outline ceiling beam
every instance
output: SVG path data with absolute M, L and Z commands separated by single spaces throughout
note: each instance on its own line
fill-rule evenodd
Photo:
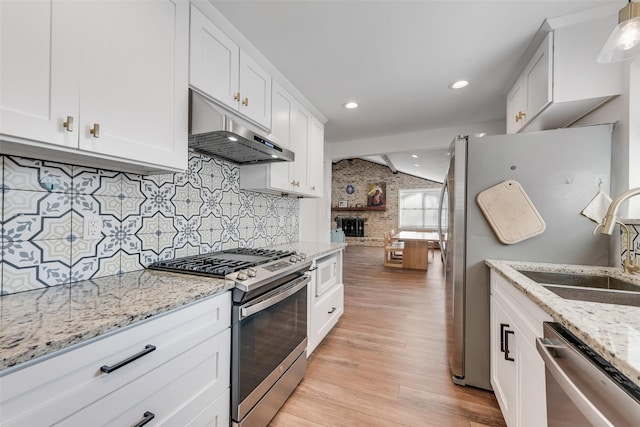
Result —
M 391 161 L 388 155 L 384 154 L 380 156 L 384 161 L 385 163 L 394 174 L 397 174 L 398 172 L 398 171 Z

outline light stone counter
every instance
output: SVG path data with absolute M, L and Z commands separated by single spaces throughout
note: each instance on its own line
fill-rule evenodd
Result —
M 107 333 L 151 317 L 233 288 L 234 282 L 223 279 L 151 270 L 139 271 L 42 289 L 0 296 L 0 371 L 16 365 Z M 299 242 L 275 246 L 276 249 L 298 251 L 306 254 L 308 258 L 317 258 L 344 248 L 346 244 L 338 243 Z
M 617 268 L 507 261 L 487 260 L 486 264 L 505 278 L 558 322 L 564 326 L 593 349 L 635 383 L 640 386 L 640 307 L 608 304 L 565 299 L 548 290 L 539 284 L 521 274 L 516 270 L 600 275 L 607 274 L 638 285 L 640 290 L 640 277 L 624 274 Z
M 142 270 L 134 272 L 37 290 L 0 296 L 0 370 L 10 367 L 90 339 L 100 335 L 233 288 L 233 282 L 228 280 L 150 270 Z

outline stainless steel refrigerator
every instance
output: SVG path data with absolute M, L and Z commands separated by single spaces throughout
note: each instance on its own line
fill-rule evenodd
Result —
M 444 182 L 441 203 L 447 211 L 440 215 L 448 218 L 442 229 L 448 235 L 442 251 L 445 264 L 447 343 L 449 363 L 454 383 L 490 389 L 490 297 L 489 270 L 484 263 L 484 259 L 495 259 L 591 265 L 607 265 L 609 260 L 608 237 L 592 233 L 596 223 L 579 214 L 597 193 L 601 184 L 604 191 L 609 191 L 612 125 L 602 125 L 518 134 L 482 137 L 457 137 L 450 146 L 450 166 Z M 541 234 L 515 244 L 504 244 L 499 241 L 476 202 L 477 193 L 506 180 L 515 180 L 520 183 L 546 223 L 546 230 Z

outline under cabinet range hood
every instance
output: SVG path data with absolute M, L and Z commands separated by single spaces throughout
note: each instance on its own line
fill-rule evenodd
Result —
M 208 155 L 218 157 L 239 164 L 247 164 L 269 162 L 293 161 L 295 157 L 293 152 L 279 145 L 256 131 L 249 129 L 251 125 L 236 118 L 195 91 L 189 90 L 189 131 L 188 146 L 194 151 Z

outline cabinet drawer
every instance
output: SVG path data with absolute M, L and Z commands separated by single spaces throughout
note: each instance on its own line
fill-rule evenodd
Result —
M 525 295 L 500 275 L 496 273 L 491 273 L 491 294 L 502 306 L 504 310 L 517 326 L 523 336 L 523 341 L 527 342 L 531 346 L 535 349 L 535 339 L 543 335 L 542 327 L 544 321 L 553 321 L 552 317 L 538 306 Z
M 313 327 L 319 343 L 324 338 L 337 322 L 344 311 L 344 285 L 341 284 L 336 285 L 324 295 L 316 300 L 314 310 Z
M 230 328 L 199 345 L 171 360 L 154 370 L 79 411 L 55 425 L 64 426 L 93 425 L 106 425 L 125 426 L 134 425 L 142 420 L 145 413 L 149 412 L 155 415 L 152 425 L 183 425 L 205 408 L 220 394 L 230 387 Z M 206 401 L 203 397 L 211 399 Z
M 85 407 L 195 347 L 230 326 L 230 291 L 225 293 L 128 327 L 69 348 L 39 362 L 8 374 L 0 379 L 2 394 L 0 403 L 2 411 L 1 420 L 3 425 L 44 425 L 62 419 L 80 408 Z M 141 352 L 149 344 L 155 346 L 155 350 L 108 374 L 101 372 L 101 366 L 111 366 Z

